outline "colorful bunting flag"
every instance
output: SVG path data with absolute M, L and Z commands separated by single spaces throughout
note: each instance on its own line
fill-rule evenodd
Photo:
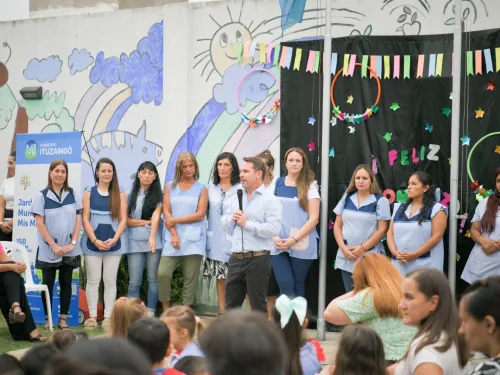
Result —
M 366 78 L 367 76 L 368 58 L 370 57 L 367 55 L 363 55 L 362 57 L 362 61 L 361 74 L 362 78 Z
M 488 73 L 493 72 L 492 59 L 491 53 L 490 49 L 484 49 L 484 56 L 486 67 L 486 73 Z
M 404 79 L 408 78 L 409 80 L 410 76 L 411 58 L 411 56 L 407 55 L 406 55 L 404 57 Z
M 249 56 L 252 57 L 254 57 L 257 43 L 256 42 L 252 42 L 250 46 Z
M 482 75 L 482 51 L 480 50 L 476 50 L 475 53 L 475 62 L 476 68 L 475 73 L 478 74 Z
M 467 75 L 474 75 L 473 66 L 473 51 L 467 51 L 466 56 L 466 65 Z
M 288 47 L 284 46 L 282 48 L 280 63 L 279 62 L 280 67 L 284 68 L 286 63 L 288 50 Z
M 307 64 L 306 71 L 306 72 L 310 71 L 309 72 L 313 73 L 313 68 L 315 56 L 315 51 L 311 51 L 313 50 L 309 51 L 309 55 Z
M 436 68 L 436 76 L 442 76 L 443 59 L 444 55 L 441 53 L 437 55 Z
M 267 45 L 267 64 L 271 64 L 271 53 L 274 47 L 274 45 L 275 44 L 271 43 Z
M 436 54 L 431 54 L 429 60 L 429 64 L 428 77 L 431 77 L 435 75 L 436 69 Z
M 356 55 L 354 54 L 350 56 L 349 70 L 348 73 L 349 76 L 353 77 L 354 73 L 355 66 L 356 62 Z
M 349 54 L 345 54 L 344 57 L 343 71 L 342 75 L 345 76 L 349 75 L 348 74 L 349 64 L 349 60 L 350 56 Z
M 314 72 L 319 73 L 319 69 L 321 56 L 321 52 L 316 50 L 315 55 Z
M 266 62 L 266 44 L 264 43 L 260 43 L 259 51 L 260 53 L 260 62 L 261 64 L 265 64 Z
M 290 69 L 292 59 L 293 51 L 293 47 L 288 47 L 287 50 L 287 56 L 285 64 L 285 67 L 288 69 Z
M 279 43 L 275 46 L 274 53 L 273 67 L 274 66 L 278 66 L 279 62 L 280 54 L 281 47 Z
M 377 61 L 376 56 L 370 56 L 370 67 L 371 69 L 370 74 L 370 78 L 372 78 L 376 75 L 373 73 L 377 71 Z
M 385 57 L 384 55 L 384 79 L 389 79 L 390 77 L 390 56 L 386 55 Z
M 424 62 L 425 56 L 423 55 L 419 55 L 418 58 L 417 69 L 417 73 L 416 77 L 418 78 L 423 76 Z
M 240 63 L 242 62 L 243 44 L 241 43 L 237 43 L 236 45 L 237 55 L 237 59 L 238 63 Z
M 331 60 L 331 74 L 335 75 L 337 73 L 336 68 L 337 70 L 337 64 L 338 54 L 336 53 L 332 53 Z
M 400 78 L 400 57 L 399 55 L 395 55 L 393 65 L 394 63 L 393 70 L 393 78 Z
M 293 70 L 300 70 L 301 59 L 302 55 L 302 50 L 301 48 L 297 48 L 294 64 L 294 66 Z

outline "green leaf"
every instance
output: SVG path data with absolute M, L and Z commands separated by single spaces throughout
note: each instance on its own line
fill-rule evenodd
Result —
M 464 9 L 462 19 L 465 20 L 469 17 L 470 13 L 470 9 L 469 8 L 465 8 L 467 9 Z
M 400 15 L 397 21 L 398 23 L 402 23 L 405 22 L 405 21 L 407 17 L 407 15 L 405 14 L 401 14 L 403 15 Z
M 445 25 L 454 25 L 455 23 L 455 18 L 453 17 L 445 21 Z
M 412 12 L 410 8 L 406 6 L 403 8 L 404 13 L 408 14 L 406 15 L 411 15 Z
M 412 16 L 411 19 L 411 23 L 414 23 L 417 19 L 417 17 L 418 15 L 416 11 Z
M 371 35 L 372 31 L 372 25 L 368 25 L 364 31 L 363 35 Z

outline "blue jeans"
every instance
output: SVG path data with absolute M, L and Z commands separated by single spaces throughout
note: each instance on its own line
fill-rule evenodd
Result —
M 128 290 L 128 298 L 140 298 L 140 290 L 142 282 L 143 273 L 145 262 L 147 269 L 148 290 L 147 295 L 147 304 L 148 310 L 152 312 L 156 311 L 158 300 L 158 280 L 157 276 L 159 263 L 161 258 L 161 249 L 157 249 L 155 253 L 149 252 L 144 252 L 128 254 L 129 285 Z
M 271 256 L 271 260 L 276 279 L 280 289 L 280 294 L 284 294 L 290 297 L 294 297 L 298 296 L 305 297 L 305 281 L 309 270 L 314 260 L 305 259 L 301 259 L 290 257 L 288 253 L 281 253 L 283 254 Z

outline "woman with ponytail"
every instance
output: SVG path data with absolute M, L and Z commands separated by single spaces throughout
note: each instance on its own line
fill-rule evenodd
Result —
M 431 177 L 428 173 L 421 171 L 411 174 L 408 185 L 408 199 L 406 203 L 395 203 L 392 218 L 387 236 L 387 243 L 393 258 L 393 263 L 403 276 L 418 268 L 431 267 L 443 271 L 444 255 L 443 237 L 447 224 L 447 212 L 443 205 L 435 202 L 434 194 Z
M 491 276 L 500 276 L 500 220 L 496 220 L 500 214 L 500 167 L 495 170 L 495 192 L 485 199 L 481 200 L 476 208 L 472 221 L 470 232 L 472 238 L 476 244 L 471 252 L 463 272 L 461 278 L 470 284 L 478 280 L 487 278 Z

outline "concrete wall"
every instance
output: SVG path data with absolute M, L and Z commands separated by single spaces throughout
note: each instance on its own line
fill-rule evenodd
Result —
M 0 22 L 24 19 L 29 19 L 29 0 L 0 0 Z
M 315 1 L 308 1 L 304 22 L 289 29 L 282 35 L 280 6 L 276 0 L 171 4 L 160 7 L 123 10 L 102 13 L 34 20 L 0 24 L 0 60 L 7 66 L 8 78 L 0 68 L 0 175 L 6 174 L 5 160 L 11 144 L 19 109 L 25 106 L 29 120 L 28 132 L 83 130 L 90 148 L 82 151 L 86 159 L 108 156 L 117 161 L 121 184 L 128 186 L 132 175 L 141 160 L 154 160 L 164 178 L 171 153 L 187 149 L 196 151 L 200 161 L 203 182 L 207 182 L 215 156 L 223 150 L 233 151 L 240 157 L 270 148 L 275 155 L 279 155 L 279 115 L 272 123 L 251 128 L 242 123 L 235 98 L 237 84 L 251 66 L 235 63 L 236 43 L 253 41 L 265 43 L 323 35 L 324 14 Z M 451 20 L 454 16 L 451 0 L 407 0 L 403 1 L 336 0 L 334 6 L 332 34 L 337 37 L 364 34 L 370 35 L 437 34 L 454 32 Z M 267 112 L 277 98 L 276 87 L 268 78 L 255 74 L 239 92 L 252 102 L 245 107 L 254 115 Z M 499 28 L 500 1 L 496 0 L 464 1 L 467 30 Z M 41 101 L 23 101 L 18 91 L 25 86 L 42 86 L 46 97 Z M 85 184 L 93 181 L 89 164 L 85 169 Z M 112 7 L 113 1 L 104 5 Z M 68 0 L 67 5 L 77 4 Z

